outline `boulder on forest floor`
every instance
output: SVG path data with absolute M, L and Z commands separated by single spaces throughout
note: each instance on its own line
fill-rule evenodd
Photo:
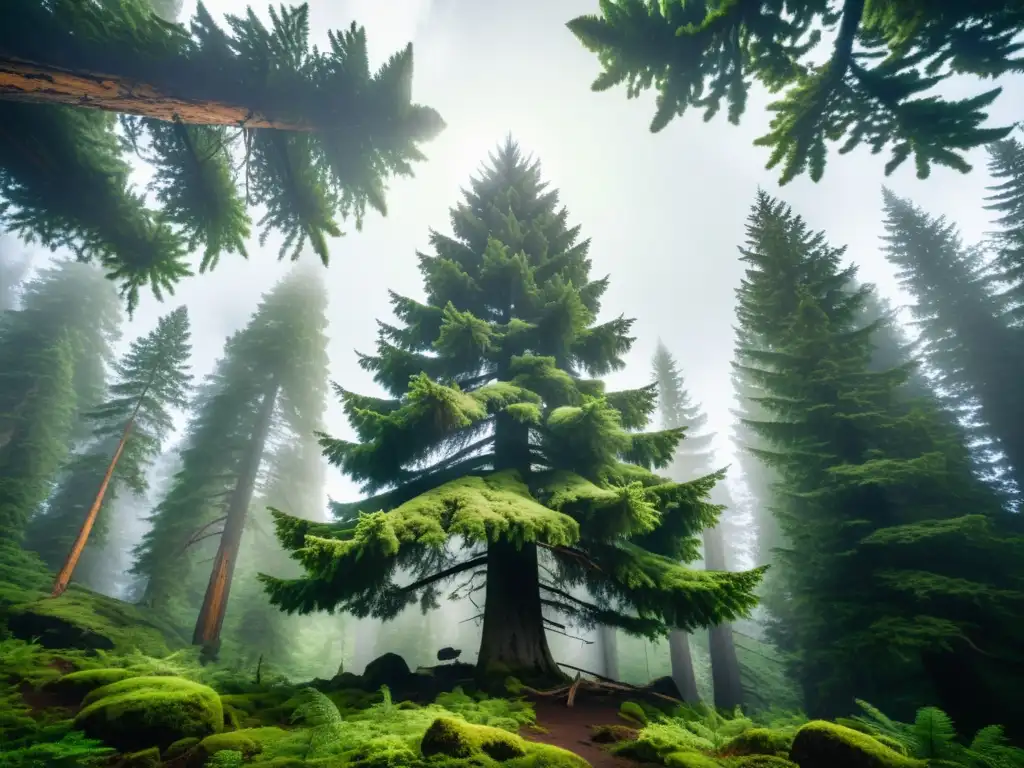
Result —
M 402 656 L 394 653 L 386 653 L 367 664 L 362 676 L 363 686 L 368 690 L 373 691 L 378 690 L 385 685 L 394 691 L 409 687 L 412 680 L 413 675 L 407 663 Z
M 867 734 L 828 721 L 813 721 L 801 727 L 794 738 L 788 758 L 802 768 L 820 768 L 824 766 L 831 768 L 925 768 L 925 762 L 899 754 Z
M 122 751 L 144 750 L 154 746 L 163 750 L 178 740 L 188 737 L 202 738 L 223 730 L 224 720 L 220 697 L 213 688 L 178 677 L 132 677 L 95 689 L 86 696 L 83 702 L 84 707 L 74 719 L 75 728 Z

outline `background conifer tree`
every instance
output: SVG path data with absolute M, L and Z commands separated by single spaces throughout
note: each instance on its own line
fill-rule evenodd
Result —
M 527 679 L 560 675 L 547 643 L 542 608 L 558 610 L 572 622 L 612 625 L 651 636 L 664 636 L 670 626 L 689 630 L 743 615 L 755 604 L 751 592 L 762 574 L 693 571 L 680 564 L 698 557 L 700 530 L 716 521 L 718 509 L 705 498 L 717 477 L 686 484 L 669 482 L 650 471 L 670 462 L 681 430 L 640 433 L 655 405 L 653 387 L 610 393 L 596 377 L 618 368 L 632 341 L 626 318 L 596 322 L 607 279 L 591 278 L 588 247 L 531 160 L 509 138 L 492 157 L 451 215 L 454 237 L 431 233 L 434 254 L 419 256 L 428 296 L 423 303 L 393 293 L 391 302 L 402 325 L 382 324 L 377 353 L 362 360 L 391 398 L 367 397 L 339 389 L 358 442 L 324 438 L 326 456 L 375 495 L 348 507 L 363 512 L 357 521 L 318 527 L 277 512 L 278 534 L 307 570 L 304 579 L 264 578 L 273 601 L 287 610 L 305 612 L 339 608 L 359 616 L 394 617 L 415 600 L 433 606 L 441 584 L 461 573 L 484 576 L 485 605 L 478 665 L 483 671 L 511 670 Z M 572 598 L 569 589 L 586 585 L 595 603 Z M 394 582 L 399 567 L 412 574 L 410 583 Z M 555 578 L 542 580 L 537 566 L 542 561 Z
M 692 401 L 676 361 L 663 343 L 659 342 L 653 360 L 653 371 L 658 393 L 658 401 L 662 428 L 685 428 L 684 436 L 667 471 L 671 478 L 678 481 L 698 480 L 715 472 L 713 448 L 714 433 L 706 432 L 707 417 L 700 405 Z M 717 707 L 730 711 L 743 704 L 743 689 L 732 629 L 728 623 L 709 627 L 709 644 L 714 702 Z M 727 516 L 723 515 L 718 524 L 704 529 L 702 533 L 704 568 L 714 571 L 730 571 L 725 532 Z M 732 506 L 726 484 L 720 483 L 712 491 L 711 500 L 722 503 L 724 513 Z M 670 634 L 669 638 L 674 670 L 678 646 L 687 645 L 686 656 L 689 657 L 688 638 L 678 631 Z
M 757 455 L 776 466 L 780 477 L 772 509 L 788 542 L 780 558 L 789 605 L 786 639 L 797 653 L 795 668 L 810 712 L 817 715 L 848 712 L 854 696 L 877 700 L 884 709 L 908 718 L 921 700 L 935 700 L 959 722 L 977 724 L 1009 704 L 1011 687 L 991 673 L 997 665 L 1019 670 L 1019 631 L 1008 618 L 1023 607 L 1019 538 L 1007 536 L 1007 518 L 997 495 L 976 477 L 969 449 L 932 400 L 918 399 L 911 408 L 900 393 L 911 366 L 871 371 L 875 325 L 858 326 L 869 285 L 852 291 L 853 269 L 840 266 L 843 250 L 832 248 L 785 206 L 761 193 L 750 218 L 744 259 L 748 264 L 748 296 L 743 309 L 750 322 L 762 311 L 763 348 L 741 350 L 744 372 L 765 388 L 761 402 L 776 420 L 750 423 L 770 444 Z
M 920 179 L 928 176 L 933 163 L 968 172 L 965 151 L 1007 136 L 1012 127 L 985 128 L 986 108 L 1000 95 L 999 87 L 959 101 L 924 93 L 953 74 L 987 78 L 1020 71 L 1018 34 L 1024 30 L 1024 11 L 1014 2 L 920 4 L 909 0 L 879 4 L 863 0 L 772 0 L 750 3 L 717 3 L 682 0 L 600 0 L 600 14 L 577 17 L 567 25 L 588 50 L 597 55 L 603 70 L 591 87 L 598 92 L 625 84 L 629 99 L 650 88 L 658 90 L 657 110 L 650 127 L 655 133 L 692 108 L 703 111 L 705 120 L 713 119 L 725 104 L 730 123 L 738 124 L 745 110 L 750 83 L 756 80 L 773 92 L 785 95 L 768 107 L 774 114 L 769 132 L 755 142 L 771 150 L 767 168 L 781 167 L 781 184 L 807 172 L 816 182 L 824 173 L 828 142 L 842 142 L 839 153 L 849 152 L 860 144 L 891 149 L 886 175 L 912 156 Z M 829 58 L 823 61 L 814 57 L 823 30 L 836 33 Z
M 29 519 L 49 495 L 68 448 L 84 431 L 78 427 L 80 413 L 96 405 L 103 392 L 106 362 L 111 356 L 110 344 L 117 337 L 120 319 L 116 293 L 95 267 L 62 260 L 40 272 L 25 285 L 19 310 L 4 313 L 0 322 L 0 483 L 0 529 L 14 540 L 22 540 Z
M 134 420 L 76 573 L 76 579 L 97 589 L 100 562 L 96 556 L 103 550 L 110 527 L 110 509 L 125 489 L 140 497 L 148 491 L 147 475 L 173 425 L 173 412 L 187 405 L 189 382 L 190 331 L 187 309 L 183 306 L 160 319 L 152 332 L 132 342 L 129 350 L 114 368 L 116 377 L 105 402 L 84 416 L 92 428 L 91 441 L 73 456 L 45 510 L 33 519 L 28 543 L 53 570 L 59 569 L 70 550 L 92 504 L 127 423 L 134 413 Z
M 0 313 L 17 308 L 21 286 L 28 276 L 31 266 L 31 261 L 27 254 L 16 253 L 14 242 L 11 239 L 0 237 Z
M 194 639 L 213 655 L 217 651 L 243 535 L 266 458 L 277 441 L 313 434 L 321 422 L 326 385 L 326 293 L 317 275 L 302 269 L 292 273 L 266 294 L 247 326 L 228 340 L 221 360 L 196 397 L 187 443 L 182 452 L 182 467 L 153 516 L 153 525 L 140 546 L 135 570 L 148 580 L 145 601 L 175 615 L 180 621 L 199 608 Z M 198 560 L 207 560 L 214 557 L 203 586 L 203 570 L 194 567 Z
M 997 213 L 996 224 L 998 228 L 994 234 L 996 279 L 1005 295 L 1013 324 L 1019 328 L 1024 320 L 1024 143 L 1015 137 L 989 145 L 989 174 L 998 182 L 990 188 L 991 194 L 987 208 Z
M 1024 404 L 1015 382 L 1024 378 L 1024 338 L 1010 326 L 1002 298 L 992 293 L 983 254 L 977 249 L 965 248 L 954 225 L 941 217 L 935 218 L 885 189 L 885 256 L 897 269 L 900 282 L 915 300 L 912 311 L 921 330 L 922 352 L 951 408 L 974 424 L 979 433 L 993 441 L 993 448 L 1005 455 L 1005 465 L 1018 490 L 1024 488 Z
M 147 284 L 159 298 L 190 272 L 188 253 L 203 250 L 201 269 L 213 268 L 222 253 L 242 253 L 252 228 L 247 208 L 258 205 L 266 212 L 258 224 L 262 243 L 272 231 L 284 236 L 281 255 L 296 258 L 306 243 L 327 264 L 329 239 L 342 235 L 342 221 L 351 217 L 360 228 L 367 207 L 386 213 L 386 182 L 392 175 L 412 175 L 412 165 L 425 159 L 417 145 L 434 138 L 444 126 L 436 111 L 412 102 L 413 53 L 410 44 L 374 73 L 369 66 L 365 30 L 357 25 L 331 34 L 329 44 L 320 50 L 310 47 L 308 5 L 271 9 L 269 25 L 253 14 L 228 18 L 225 32 L 201 3 L 190 26 L 170 24 L 155 14 L 148 0 L 101 2 L 50 2 L 11 0 L 0 5 L 0 119 L 6 130 L 0 150 L 0 224 L 24 237 L 73 249 L 81 257 L 98 262 L 119 283 L 131 309 Z M 130 184 L 130 153 L 135 151 L 156 167 L 151 187 L 160 208 L 149 207 L 144 196 Z

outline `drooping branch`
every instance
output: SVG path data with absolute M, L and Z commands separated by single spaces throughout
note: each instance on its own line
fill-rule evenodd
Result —
M 562 598 L 576 604 L 582 608 L 595 612 L 599 612 L 602 610 L 597 606 L 575 597 L 564 591 L 548 585 L 541 583 L 539 588 L 557 595 Z
M 470 569 L 487 563 L 487 556 L 486 555 L 466 561 L 399 588 L 398 590 L 400 594 L 407 594 L 418 590 L 433 583 L 449 578 Z
M 586 553 L 574 548 L 561 546 L 552 546 L 542 543 L 538 543 L 538 546 L 552 552 L 554 554 L 574 558 L 581 561 L 587 567 L 600 572 L 602 571 L 601 567 L 590 558 Z
M 216 535 L 220 535 L 221 531 L 217 531 L 212 533 L 204 534 L 204 532 L 212 526 L 226 521 L 226 515 L 209 522 L 192 533 L 182 548 L 182 553 L 200 540 Z

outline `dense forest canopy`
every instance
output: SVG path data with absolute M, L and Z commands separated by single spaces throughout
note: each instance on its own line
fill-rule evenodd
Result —
M 0 7 L 0 766 L 4 768 L 1020 768 L 1024 766 L 1024 417 L 1016 385 L 1024 375 L 1024 142 L 989 118 L 1000 88 L 978 92 L 976 80 L 1020 74 L 1024 9 L 1009 0 L 597 0 L 599 14 L 575 18 L 562 49 L 581 54 L 579 41 L 600 58 L 597 90 L 658 91 L 655 132 L 692 106 L 738 123 L 755 83 L 780 96 L 766 137 L 782 181 L 821 178 L 830 141 L 890 153 L 885 177 L 913 157 L 918 178 L 896 174 L 867 205 L 843 186 L 814 186 L 821 202 L 754 189 L 745 227 L 725 209 L 702 221 L 696 204 L 722 199 L 713 183 L 667 162 L 655 169 L 639 144 L 602 146 L 577 187 L 572 164 L 544 166 L 508 134 L 460 191 L 447 180 L 448 228 L 384 224 L 325 271 L 314 260 L 271 269 L 228 262 L 188 286 L 225 286 L 209 306 L 188 297 L 163 303 L 186 276 L 212 271 L 223 254 L 262 255 L 271 239 L 292 262 L 309 250 L 326 266 L 347 220 L 360 230 L 368 207 L 385 214 L 389 182 L 426 160 L 421 148 L 445 127 L 437 113 L 412 99 L 412 45 L 371 67 L 366 31 L 357 24 L 322 33 L 308 4 L 216 16 L 200 2 L 186 24 L 181 0 L 11 0 Z M 489 15 L 488 60 L 467 36 L 434 58 L 430 70 L 452 90 L 470 66 L 521 112 L 530 98 L 508 98 L 496 63 L 519 37 Z M 559 103 L 565 125 L 547 116 L 556 162 L 603 136 L 609 114 Z M 975 170 L 947 213 L 920 180 Z M 559 71 L 515 65 L 517 82 L 552 91 Z M 734 270 L 727 316 L 715 313 L 714 270 Z M 867 249 L 827 215 L 832 210 L 881 238 Z M 422 177 L 395 199 L 440 195 Z M 388 299 L 393 317 L 369 323 L 372 298 Z M 355 485 L 348 498 L 328 498 L 340 476 Z M 641 257 L 652 247 L 688 268 Z M 966 98 L 934 95 L 932 88 L 965 87 Z M 465 30 L 471 9 L 443 18 Z M 708 363 L 709 346 L 721 351 L 721 369 Z

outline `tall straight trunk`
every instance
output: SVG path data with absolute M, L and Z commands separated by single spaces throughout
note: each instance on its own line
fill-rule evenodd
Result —
M 599 634 L 603 658 L 604 675 L 609 678 L 615 680 L 619 679 L 618 651 L 617 638 L 617 628 L 605 625 L 601 625 L 599 629 Z
M 66 590 L 78 562 L 94 526 L 116 467 L 129 438 L 142 404 L 156 377 L 159 366 L 159 360 L 154 366 L 146 383 L 135 404 L 92 504 L 62 567 L 56 577 L 51 596 L 58 597 Z
M 271 384 L 262 401 L 251 440 L 248 446 L 235 487 L 230 497 L 227 515 L 202 606 L 194 629 L 193 644 L 202 646 L 210 658 L 215 657 L 219 649 L 220 636 L 242 537 L 266 441 L 270 431 L 279 386 L 275 379 Z
M 735 647 L 731 623 L 726 623 L 709 628 L 709 645 L 715 706 L 721 709 L 732 710 L 743 704 L 743 689 L 739 665 Z M 728 570 L 728 565 L 723 534 L 720 526 L 703 530 L 705 569 L 719 571 Z
M 562 675 L 550 651 L 545 631 L 539 592 L 538 551 L 536 544 L 528 542 L 518 549 L 513 542 L 504 539 L 491 543 L 488 548 L 486 593 L 482 635 L 477 667 L 484 673 L 500 670 L 528 679 L 553 679 Z
M 43 62 L 29 62 L 0 55 L 0 100 L 74 106 L 134 115 L 163 121 L 197 125 L 276 129 L 289 131 L 310 132 L 316 129 L 311 124 L 295 120 L 293 116 L 274 116 L 232 98 L 231 91 L 215 78 L 198 81 L 180 72 L 174 80 L 158 83 L 142 82 L 125 74 L 79 71 Z
M 674 629 L 669 633 L 669 641 L 671 674 L 683 701 L 687 703 L 699 703 L 700 699 L 697 687 L 689 641 L 689 634 L 682 630 Z

